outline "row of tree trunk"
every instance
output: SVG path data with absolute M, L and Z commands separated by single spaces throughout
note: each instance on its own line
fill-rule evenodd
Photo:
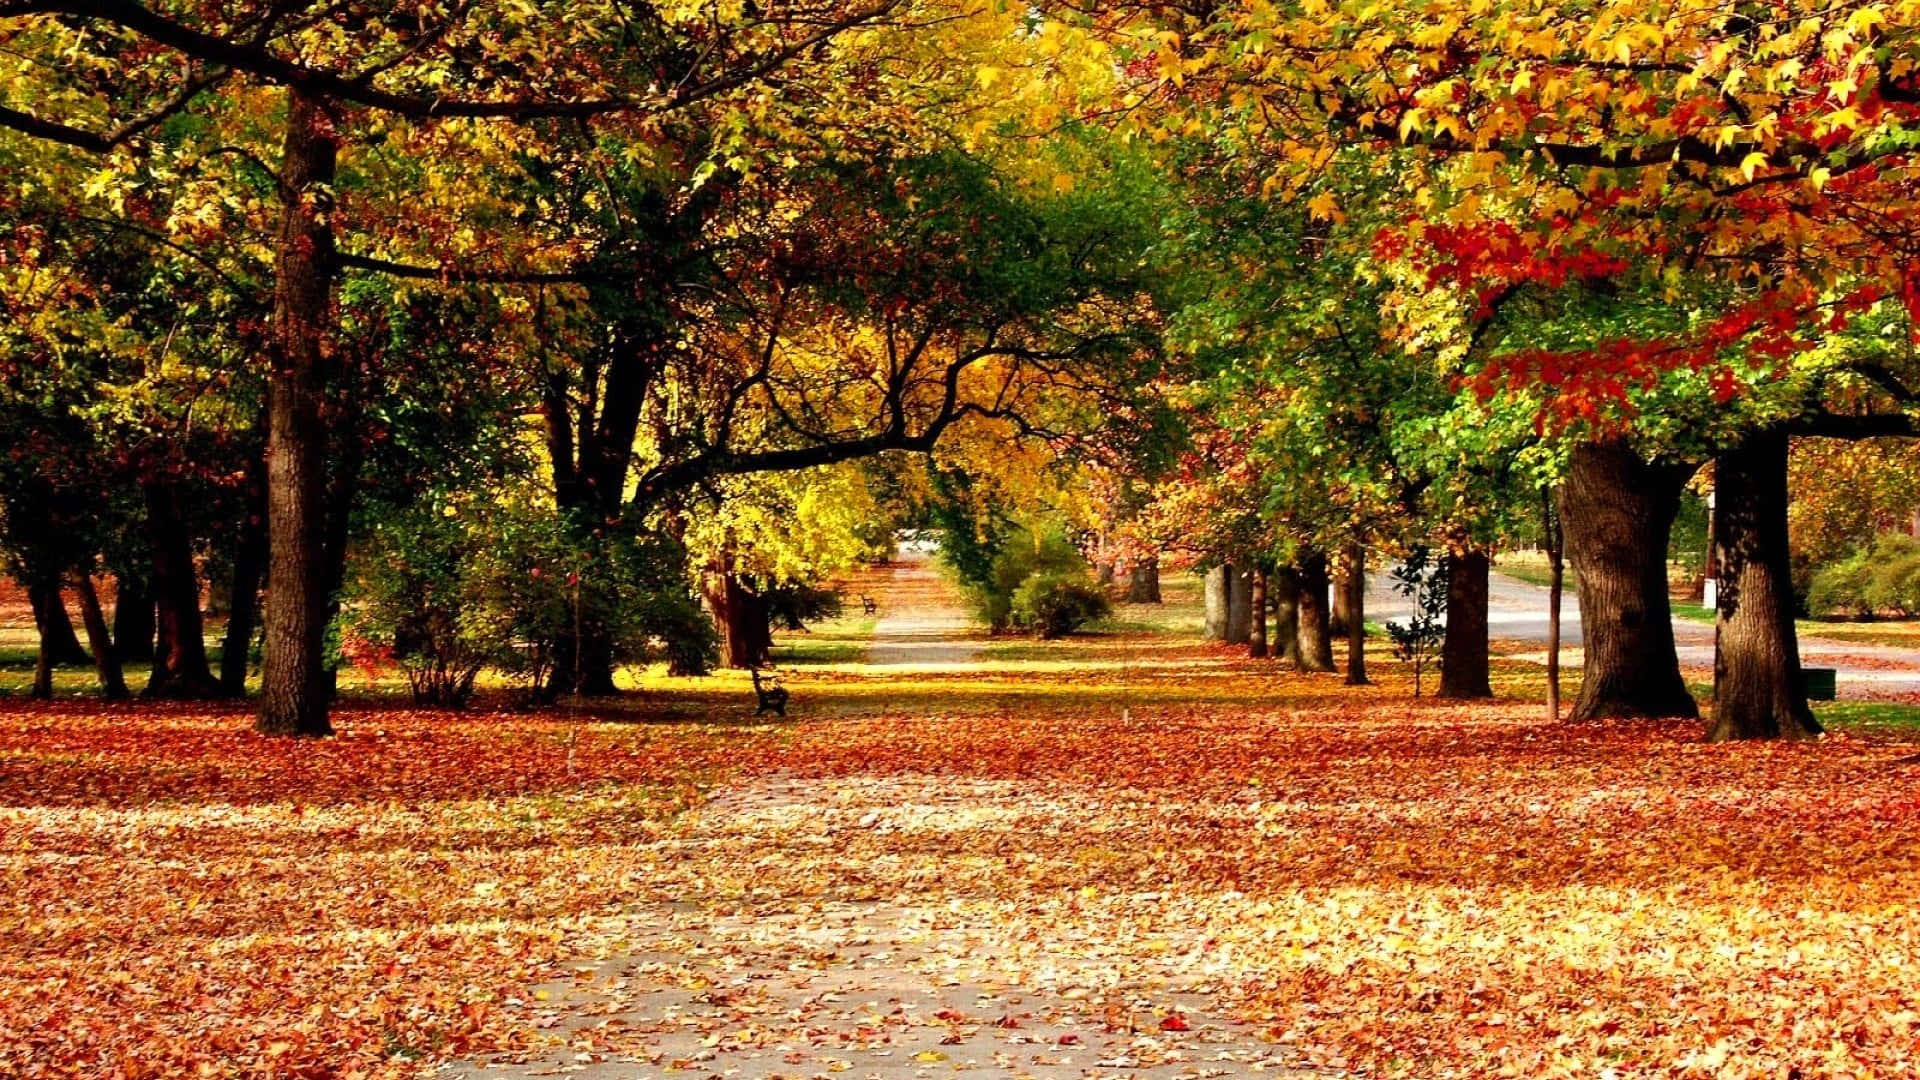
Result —
M 144 578 L 116 574 L 111 621 L 98 593 L 89 563 L 64 576 L 35 578 L 26 588 L 40 641 L 32 696 L 51 698 L 55 668 L 90 664 L 95 670 L 102 696 L 111 700 L 129 697 L 123 669 L 126 662 L 149 662 L 152 670 L 142 695 L 149 698 L 183 700 L 241 696 L 245 691 L 251 645 L 256 627 L 266 543 L 264 529 L 257 519 L 247 523 L 232 555 L 228 618 L 218 675 L 214 673 L 205 641 L 201 583 L 194 557 L 194 535 L 177 489 L 160 482 L 145 488 L 145 537 L 149 557 Z M 81 613 L 86 642 L 83 647 L 62 594 L 63 584 L 71 588 Z
M 1357 542 L 1342 549 L 1340 574 L 1334 576 L 1325 553 L 1309 550 L 1295 565 L 1280 568 L 1217 566 L 1205 577 L 1204 633 L 1209 639 L 1248 646 L 1250 657 L 1282 659 L 1303 671 L 1328 672 L 1336 670 L 1333 643 L 1339 636 L 1346 639 L 1346 680 L 1349 685 L 1365 685 L 1365 551 Z M 1485 552 L 1475 551 L 1451 557 L 1448 628 L 1443 650 L 1442 696 L 1463 699 L 1490 697 L 1487 626 L 1489 558 Z M 1273 635 L 1268 635 L 1267 616 L 1273 617 Z

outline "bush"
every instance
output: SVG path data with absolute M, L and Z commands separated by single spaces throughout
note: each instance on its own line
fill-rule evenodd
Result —
M 1045 639 L 1054 639 L 1070 634 L 1086 623 L 1107 616 L 1111 610 L 1110 600 L 1079 571 L 1048 570 L 1031 574 L 1019 585 L 1010 598 L 1011 617 L 1014 623 Z
M 503 498 L 463 504 L 438 501 L 405 509 L 378 524 L 356 558 L 344 617 L 357 654 L 388 655 L 404 671 L 418 703 L 460 708 L 470 699 L 479 672 L 492 669 L 517 678 L 536 698 L 544 695 L 564 638 L 581 626 L 604 628 L 619 662 L 644 662 L 664 655 L 680 670 L 706 671 L 715 655 L 715 634 L 688 586 L 684 550 L 670 540 L 594 533 L 574 528 L 550 508 Z
M 1898 533 L 1883 535 L 1840 560 L 1814 570 L 1808 589 L 1808 608 L 1816 615 L 1855 615 L 1869 617 L 1882 613 L 1920 614 L 1920 540 Z
M 1087 571 L 1087 562 L 1064 534 L 1056 531 L 1037 532 L 1023 529 L 1013 532 L 992 556 L 979 580 L 963 577 L 962 583 L 977 616 L 997 633 L 1015 625 L 1015 593 L 1031 578 L 1037 575 L 1076 574 L 1084 578 Z

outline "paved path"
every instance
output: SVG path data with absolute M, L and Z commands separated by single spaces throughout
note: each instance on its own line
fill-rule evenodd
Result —
M 1207 969 L 1208 945 L 1198 931 L 1169 925 L 1155 949 L 1114 951 L 1067 934 L 1036 939 L 1019 901 L 954 888 L 945 852 L 959 828 L 1034 828 L 1092 812 L 1039 785 L 946 776 L 814 779 L 770 775 L 718 793 L 656 847 L 662 880 L 649 890 L 671 894 L 677 880 L 702 885 L 672 900 L 636 896 L 620 954 L 576 966 L 574 979 L 529 989 L 536 1022 L 549 1039 L 523 1053 L 450 1067 L 442 1075 L 463 1080 L 686 1078 L 690 1080 L 928 1080 L 958 1076 L 1018 1080 L 1185 1080 L 1247 1076 L 1300 1080 L 1343 1075 L 1315 1067 L 1226 1014 Z M 855 676 L 879 680 L 984 670 L 976 629 L 925 551 L 906 548 L 895 563 L 867 660 Z M 894 852 L 891 845 L 934 856 L 924 867 Z M 835 878 L 858 882 L 823 891 L 818 882 Z
M 973 621 L 944 579 L 930 552 L 920 546 L 904 545 L 896 555 L 894 572 L 884 597 L 866 663 L 873 667 L 939 670 L 968 665 L 978 657 L 980 650 Z
M 1804 664 L 1836 668 L 1840 699 L 1857 699 L 1920 694 L 1920 650 L 1841 641 L 1803 634 L 1799 640 Z M 1543 645 L 1548 641 L 1548 589 L 1497 573 L 1490 577 L 1489 636 L 1496 641 Z M 1673 620 L 1677 655 L 1683 668 L 1712 670 L 1715 632 L 1711 623 L 1677 617 Z M 1372 575 L 1367 596 L 1368 617 L 1376 622 L 1405 617 L 1410 609 L 1407 600 L 1395 592 L 1387 575 Z M 1569 588 L 1563 597 L 1562 637 L 1566 650 L 1562 662 L 1576 664 L 1582 639 L 1577 591 Z M 1544 662 L 1544 654 L 1520 653 L 1514 655 Z

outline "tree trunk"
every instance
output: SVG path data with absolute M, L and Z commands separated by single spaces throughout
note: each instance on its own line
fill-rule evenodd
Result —
M 331 735 L 324 657 L 328 588 L 324 538 L 326 429 L 322 415 L 329 379 L 332 288 L 335 274 L 334 237 L 329 217 L 338 150 L 331 122 L 315 100 L 294 89 L 289 102 L 280 172 L 283 207 L 277 244 L 267 453 L 268 473 L 269 586 L 264 607 L 265 644 L 258 730 L 269 734 L 309 736 Z
M 30 582 L 26 588 L 39 639 L 39 652 L 49 664 L 57 666 L 75 665 L 87 662 L 88 654 L 79 641 L 62 598 L 58 578 Z
M 1275 614 L 1271 652 L 1275 657 L 1298 666 L 1300 657 L 1299 637 L 1298 582 L 1296 571 L 1291 566 L 1268 572 L 1267 589 Z
M 764 666 L 770 661 L 771 638 L 768 614 L 764 598 L 746 588 L 737 575 L 728 572 L 710 580 L 707 593 L 710 606 L 723 637 L 723 655 L 726 667 L 749 669 Z
M 633 448 L 649 391 L 664 368 L 666 336 L 657 325 L 628 323 L 619 330 L 600 394 L 589 393 L 576 407 L 565 378 L 551 377 L 544 390 L 543 410 L 557 506 L 579 527 L 594 530 L 616 524 L 623 514 L 626 484 L 632 461 Z M 616 661 L 613 640 L 603 622 L 590 615 L 556 641 L 556 668 L 551 692 L 605 697 L 619 693 L 613 677 Z M 599 607 L 587 582 L 589 612 Z M 592 369 L 584 378 L 597 384 L 601 373 Z
M 1555 510 L 1553 497 L 1544 487 L 1542 493 L 1545 541 L 1549 560 L 1549 615 L 1547 665 L 1548 712 L 1550 721 L 1556 722 L 1560 719 L 1561 683 L 1562 602 L 1564 589 L 1564 538 L 1560 516 Z
M 1715 457 L 1715 537 L 1718 584 L 1714 710 L 1708 740 L 1807 738 L 1821 733 L 1806 699 L 1795 633 L 1787 521 L 1788 437 L 1778 431 L 1763 431 L 1749 435 L 1738 447 Z
M 49 648 L 43 639 L 37 649 L 35 672 L 30 691 L 30 698 L 37 700 L 47 700 L 53 696 L 53 684 L 54 666 Z
M 245 695 L 252 642 L 257 623 L 260 589 L 267 553 L 265 519 L 253 513 L 254 507 L 250 506 L 248 518 L 242 525 L 240 538 L 233 559 L 228 621 L 223 641 L 219 681 L 226 696 L 240 697 Z M 264 504 L 256 507 L 263 516 Z
M 1229 619 L 1230 568 L 1223 565 L 1209 569 L 1204 580 L 1204 598 L 1203 635 L 1208 640 L 1225 641 L 1228 635 Z
M 220 686 L 212 676 L 205 645 L 199 578 L 194 564 L 191 531 L 180 506 L 177 488 L 163 481 L 145 485 L 147 537 L 151 555 L 151 577 L 157 608 L 158 646 L 143 697 L 183 700 L 198 700 L 220 696 Z
M 123 700 L 129 696 L 120 659 L 111 636 L 106 619 L 91 577 L 84 569 L 75 573 L 75 588 L 80 601 L 83 621 L 103 698 L 107 700 Z
M 1126 602 L 1142 604 L 1159 604 L 1163 602 L 1160 586 L 1158 557 L 1147 557 L 1135 561 L 1132 565 L 1128 583 Z
M 1251 607 L 1251 575 L 1248 570 L 1236 566 L 1228 568 L 1228 593 L 1226 643 L 1236 645 L 1248 645 L 1251 635 L 1252 614 Z
M 1107 561 L 1096 565 L 1096 585 L 1103 588 L 1111 587 L 1116 579 L 1116 568 L 1114 562 Z
M 1698 709 L 1679 672 L 1666 579 L 1666 552 L 1681 493 L 1695 466 L 1649 465 L 1622 441 L 1584 443 L 1574 447 L 1561 493 L 1561 514 L 1578 582 L 1585 645 L 1582 689 L 1569 718 L 1582 721 L 1614 718 L 1698 716 Z
M 1251 572 L 1250 604 L 1251 624 L 1249 640 L 1249 657 L 1254 658 L 1266 658 L 1269 654 L 1267 627 L 1268 587 L 1268 573 L 1263 567 L 1255 566 Z
M 1327 561 L 1323 553 L 1315 551 L 1304 554 L 1297 567 L 1298 592 L 1297 597 L 1297 667 L 1303 671 L 1330 672 L 1334 670 L 1328 601 L 1329 579 Z
M 333 424 L 349 433 L 332 452 L 333 470 L 326 482 L 324 522 L 321 532 L 321 552 L 319 558 L 319 590 L 323 599 L 320 620 L 323 638 L 339 614 L 345 586 L 347 549 L 351 534 L 352 513 L 358 494 L 360 476 L 365 457 L 364 445 L 355 433 L 358 418 L 336 417 Z M 329 704 L 337 699 L 339 663 L 328 664 L 323 654 L 320 690 Z
M 1348 635 L 1350 623 L 1349 614 L 1349 594 L 1344 563 L 1332 568 L 1331 605 L 1328 621 L 1328 629 L 1331 637 L 1337 639 L 1344 638 Z
M 126 575 L 116 575 L 113 620 L 113 638 L 117 652 L 122 661 L 148 662 L 154 658 L 157 625 L 154 599 L 146 583 Z
M 1343 581 L 1346 604 L 1347 667 L 1345 681 L 1347 685 L 1365 685 L 1369 683 L 1365 666 L 1365 589 L 1366 583 L 1365 550 L 1359 543 L 1347 545 L 1343 555 L 1344 574 Z
M 1455 699 L 1491 698 L 1488 650 L 1489 556 L 1483 551 L 1475 549 L 1448 556 L 1447 599 L 1445 636 L 1442 647 L 1440 697 Z

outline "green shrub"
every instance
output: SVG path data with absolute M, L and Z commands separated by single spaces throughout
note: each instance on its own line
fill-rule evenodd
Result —
M 977 580 L 969 576 L 962 578 L 962 586 L 977 616 L 997 633 L 1015 625 L 1015 594 L 1028 579 L 1042 574 L 1087 574 L 1087 563 L 1064 533 L 1056 530 L 1036 531 L 1021 528 L 1009 535 L 992 556 Z
M 1879 536 L 1871 545 L 1864 546 L 1836 562 L 1815 569 L 1808 587 L 1808 607 L 1815 615 L 1837 615 L 1920 614 L 1920 541 L 1905 534 L 1892 533 Z
M 1877 538 L 1866 561 L 1864 598 L 1870 611 L 1876 613 L 1912 614 L 1920 611 L 1920 542 L 1904 534 L 1885 534 Z
M 715 634 L 688 586 L 684 550 L 668 540 L 594 533 L 574 528 L 551 509 L 503 497 L 469 501 L 433 500 L 395 513 L 377 525 L 355 556 L 343 618 L 354 655 L 385 657 L 402 668 L 419 703 L 460 708 L 470 699 L 478 673 L 489 668 L 516 678 L 536 697 L 544 696 L 563 640 L 580 627 L 603 628 L 619 662 L 644 662 L 664 655 L 680 670 L 706 671 L 715 653 Z
M 1010 599 L 1011 618 L 1014 623 L 1045 639 L 1054 639 L 1070 634 L 1086 623 L 1107 616 L 1112 608 L 1108 597 L 1080 571 L 1052 569 L 1034 573 L 1026 578 L 1015 590 Z

